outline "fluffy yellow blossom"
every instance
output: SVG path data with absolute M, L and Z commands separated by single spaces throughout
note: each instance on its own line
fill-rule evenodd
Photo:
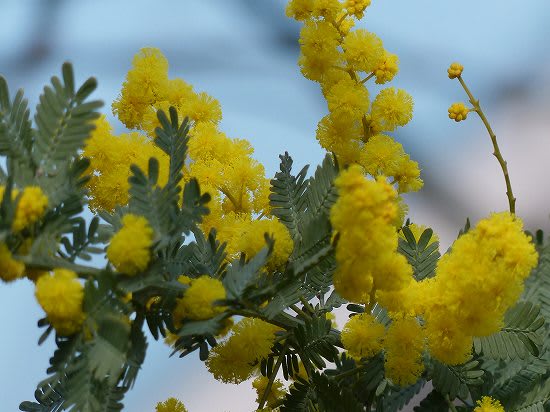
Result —
M 332 49 L 322 50 L 321 52 L 309 54 L 301 54 L 298 63 L 301 69 L 302 74 L 307 78 L 311 80 L 326 83 L 331 76 L 331 73 L 338 72 L 344 73 L 339 70 L 335 69 L 341 60 L 341 53 L 336 48 Z
M 415 318 L 406 317 L 408 318 L 394 319 L 389 327 L 384 339 L 385 355 L 385 375 L 395 383 L 400 386 L 404 386 L 412 384 L 416 382 L 424 369 L 422 358 L 422 353 L 424 349 L 424 337 L 422 329 Z
M 151 105 L 160 100 L 164 100 L 167 87 L 168 62 L 164 56 L 158 49 L 152 48 L 144 48 L 133 58 L 133 67 L 128 73 L 119 96 L 112 104 L 113 113 L 130 129 L 139 128 L 144 115 L 148 110 Z
M 458 103 L 454 103 L 449 107 L 448 112 L 448 114 L 449 118 L 457 122 L 461 121 L 466 119 L 468 114 L 470 110 L 467 108 L 465 104 L 461 102 L 456 102 Z
M 228 383 L 239 383 L 249 378 L 258 367 L 260 361 L 269 355 L 275 337 L 274 333 L 279 329 L 268 323 L 258 319 L 247 318 L 242 320 L 233 327 L 233 335 L 223 342 L 213 348 L 206 363 L 209 370 L 214 376 L 218 380 Z
M 374 71 L 376 79 L 376 84 L 382 84 L 386 83 L 390 81 L 394 78 L 398 71 L 399 67 L 399 60 L 397 55 L 384 51 L 383 56 L 378 66 Z
M 341 341 L 350 356 L 357 360 L 364 358 L 370 358 L 382 350 L 385 331 L 384 325 L 378 322 L 371 314 L 365 313 L 351 317 L 345 325 L 341 333 Z
M 455 62 L 450 65 L 450 66 L 447 71 L 448 73 L 448 78 L 453 79 L 461 76 L 462 73 L 464 68 L 460 63 Z
M 25 266 L 23 263 L 13 259 L 11 252 L 5 243 L 1 242 L 0 245 L 0 277 L 3 281 L 8 282 L 12 281 L 23 276 L 25 272 Z
M 349 169 L 342 171 L 335 181 L 340 196 L 331 210 L 330 218 L 334 229 L 340 234 L 336 250 L 337 268 L 334 275 L 334 286 L 339 294 L 350 301 L 361 302 L 369 302 L 376 290 L 398 290 L 405 286 L 413 271 L 404 257 L 396 252 L 397 244 L 397 235 L 394 225 L 398 213 L 397 193 L 382 177 L 375 181 L 366 179 L 360 166 L 354 164 Z
M 500 401 L 494 399 L 488 396 L 483 396 L 482 399 L 477 401 L 477 405 L 474 409 L 474 412 L 505 412 L 505 411 Z
M 528 236 L 524 234 L 521 220 L 507 212 L 493 214 L 489 217 L 480 221 L 475 228 L 458 238 L 454 243 L 450 252 L 444 255 L 438 262 L 435 278 L 422 282 L 418 285 L 424 290 L 423 309 L 430 349 L 433 356 L 446 363 L 453 364 L 467 360 L 471 351 L 472 336 L 487 336 L 501 329 L 505 312 L 516 303 L 523 290 L 523 282 L 537 263 L 538 257 L 534 246 Z
M 413 109 L 413 99 L 407 92 L 401 89 L 396 90 L 392 87 L 381 90 L 373 102 L 370 115 L 370 119 L 373 125 L 373 129 L 380 131 L 393 131 L 399 126 L 404 126 L 412 119 Z
M 16 207 L 15 216 L 12 225 L 13 231 L 18 232 L 38 221 L 44 214 L 48 206 L 48 199 L 40 187 L 36 186 L 26 186 L 23 190 Z M 19 189 L 15 188 L 12 191 L 12 199 L 15 201 L 19 193 Z M 0 186 L 0 201 L 3 199 L 5 188 L 4 186 Z
M 112 127 L 104 117 L 100 117 L 95 123 L 96 127 L 87 141 L 82 155 L 91 160 L 90 169 L 91 178 L 88 184 L 90 191 L 90 200 L 89 205 L 91 210 L 102 210 L 112 211 L 117 206 L 125 206 L 128 202 L 128 192 L 129 186 L 128 179 L 131 174 L 129 165 L 134 164 L 147 173 L 149 158 L 154 157 L 160 162 L 159 184 L 162 186 L 166 184 L 168 178 L 169 164 L 168 156 L 149 139 L 145 136 L 135 132 L 116 136 L 112 134 Z
M 203 92 L 193 95 L 182 104 L 181 110 L 184 114 L 197 123 L 206 122 L 218 124 L 222 117 L 221 107 L 218 101 L 209 95 Z
M 35 294 L 38 302 L 44 310 L 50 323 L 56 330 L 58 334 L 66 336 L 74 333 L 79 330 L 84 319 L 84 315 L 82 309 L 82 304 L 84 296 L 84 292 L 82 284 L 78 281 L 76 273 L 65 269 L 55 269 L 52 275 L 46 275 L 42 276 L 36 281 Z
M 399 193 L 404 193 L 418 190 L 422 187 L 423 183 L 420 177 L 420 170 L 417 162 L 411 160 L 409 155 L 405 153 L 402 145 L 386 135 L 379 134 L 371 137 L 361 150 L 359 163 L 364 167 L 367 172 L 373 176 L 384 175 L 390 177 L 398 184 Z
M 122 220 L 122 227 L 112 238 L 107 250 L 107 257 L 119 272 L 129 275 L 134 275 L 144 270 L 148 265 L 151 259 L 151 249 L 153 238 L 153 230 L 145 217 L 131 214 L 126 214 Z
M 308 20 L 306 19 L 310 18 L 313 12 L 315 0 L 292 0 L 288 2 L 286 9 L 286 15 L 299 21 Z
M 283 385 L 281 381 L 277 379 L 273 381 L 272 385 L 266 399 L 266 404 L 268 408 L 273 408 L 277 407 L 280 403 L 286 392 Z M 259 376 L 253 380 L 252 385 L 255 390 L 257 394 L 257 398 L 256 402 L 260 402 L 269 382 L 269 378 L 263 376 Z
M 331 20 L 335 19 L 340 12 L 342 8 L 342 6 L 339 0 L 315 0 L 313 6 L 313 10 L 312 15 L 315 17 L 322 17 L 327 20 Z
M 308 20 L 302 28 L 300 34 L 301 54 L 299 60 L 299 64 L 305 77 L 312 80 L 321 81 L 332 68 L 338 65 L 341 60 L 341 54 L 338 49 L 340 36 L 336 28 L 327 22 L 323 21 L 316 21 Z
M 346 0 L 344 5 L 349 15 L 354 15 L 358 19 L 362 19 L 365 9 L 371 4 L 371 0 Z
M 348 115 L 352 117 L 360 117 L 368 111 L 370 103 L 368 91 L 364 85 L 355 81 L 350 78 L 344 78 L 334 85 L 328 92 L 326 98 L 329 110 L 333 113 L 340 115 Z
M 376 70 L 384 56 L 384 50 L 382 42 L 375 34 L 363 29 L 358 29 L 349 33 L 346 37 L 343 43 L 344 55 L 349 67 L 355 70 L 369 73 Z
M 157 403 L 155 410 L 157 412 L 187 412 L 187 410 L 182 402 L 173 397 L 166 400 L 167 401 Z
M 318 123 L 316 137 L 323 148 L 336 154 L 339 164 L 345 166 L 350 164 L 359 162 L 361 150 L 360 142 L 363 135 L 363 131 L 360 119 L 347 116 L 340 116 L 337 114 L 332 114 L 325 117 Z
M 185 314 L 185 317 L 194 320 L 203 320 L 208 319 L 219 313 L 223 312 L 224 308 L 220 306 L 215 306 L 212 304 L 216 301 L 225 299 L 226 293 L 222 282 L 207 275 L 204 275 L 191 281 L 190 287 L 185 292 L 183 298 L 179 298 L 175 312 Z
M 247 258 L 251 258 L 261 250 L 266 244 L 264 236 L 266 233 L 274 238 L 275 242 L 273 251 L 268 263 L 268 269 L 275 269 L 280 267 L 286 263 L 293 247 L 293 243 L 287 228 L 276 217 L 271 219 L 253 220 L 244 220 L 232 227 L 233 231 L 232 235 L 228 240 L 228 252 L 236 257 L 237 253 L 244 252 L 247 256 Z M 223 239 L 223 234 L 227 232 L 221 229 L 220 234 L 220 239 Z

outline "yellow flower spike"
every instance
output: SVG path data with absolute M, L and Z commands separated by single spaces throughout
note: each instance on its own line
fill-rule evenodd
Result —
M 460 63 L 455 62 L 450 65 L 450 66 L 447 71 L 449 79 L 454 79 L 460 77 L 462 73 L 464 68 Z
M 470 109 L 467 108 L 465 104 L 461 102 L 456 102 L 458 103 L 454 103 L 449 107 L 448 112 L 448 117 L 456 122 L 458 122 L 466 119 Z
M 187 412 L 187 410 L 182 402 L 172 397 L 166 400 L 167 401 L 157 403 L 155 410 L 155 412 Z
M 488 396 L 483 396 L 482 399 L 477 401 L 477 405 L 473 412 L 505 412 L 505 411 L 500 401 L 494 399 Z
M 84 289 L 77 277 L 76 273 L 65 269 L 55 269 L 52 275 L 43 275 L 36 281 L 35 294 L 37 300 L 46 313 L 48 319 L 59 335 L 67 336 L 77 332 L 80 328 L 84 319 L 84 315 L 82 311 L 82 304 L 84 296 Z
M 110 244 L 107 248 L 107 257 L 119 272 L 129 275 L 134 275 L 146 269 L 151 259 L 151 248 L 153 240 L 153 230 L 145 217 L 131 214 L 128 214 L 123 217 L 122 222 L 123 226 L 112 238 Z

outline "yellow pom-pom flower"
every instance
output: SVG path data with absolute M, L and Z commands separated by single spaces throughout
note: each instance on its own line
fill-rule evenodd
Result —
M 313 8 L 312 15 L 315 17 L 322 17 L 327 20 L 334 20 L 341 10 L 342 6 L 339 0 L 315 0 L 313 3 Z
M 341 333 L 341 337 L 342 343 L 350 356 L 357 360 L 364 358 L 370 358 L 382 350 L 385 331 L 384 325 L 378 322 L 371 314 L 365 313 L 351 317 L 345 325 Z
M 6 244 L 2 242 L 0 245 L 0 278 L 6 282 L 10 282 L 18 278 L 23 277 L 25 270 L 25 266 L 23 263 L 13 259 L 12 254 Z
M 402 319 L 394 319 L 390 326 L 384 339 L 385 355 L 385 372 L 386 376 L 399 386 L 405 386 L 415 383 L 424 369 L 422 358 L 422 353 L 424 349 L 424 335 L 420 326 L 415 318 L 404 318 Z
M 39 186 L 29 186 L 24 188 L 17 204 L 15 215 L 12 225 L 13 231 L 18 232 L 38 221 L 44 214 L 48 206 L 48 198 Z M 19 193 L 19 189 L 15 188 L 12 191 L 12 200 L 16 199 Z M 5 188 L 4 186 L 0 186 L 0 201 L 3 199 Z
M 373 102 L 370 116 L 370 120 L 372 124 L 372 128 L 377 131 L 393 131 L 399 126 L 404 126 L 412 119 L 413 111 L 413 101 L 412 96 L 405 91 L 401 89 L 396 90 L 392 87 L 381 90 Z
M 166 400 L 167 401 L 157 403 L 155 410 L 157 412 L 187 412 L 187 410 L 182 402 L 173 397 Z
M 363 18 L 363 15 L 366 8 L 371 4 L 371 0 L 346 0 L 344 6 L 347 11 L 349 15 L 354 15 L 358 19 Z
M 483 396 L 482 399 L 477 401 L 477 405 L 474 409 L 473 412 L 505 412 L 505 411 L 500 401 L 494 399 L 488 396 Z
M 450 65 L 450 66 L 447 71 L 448 73 L 448 78 L 453 79 L 461 76 L 462 73 L 464 68 L 460 63 L 455 62 Z
M 109 260 L 119 272 L 129 275 L 134 275 L 146 269 L 151 259 L 151 247 L 153 239 L 153 230 L 145 217 L 131 214 L 126 214 L 122 220 L 122 227 L 112 238 L 110 244 L 107 249 L 107 256 Z
M 358 29 L 349 33 L 346 37 L 342 45 L 345 58 L 350 68 L 354 70 L 370 73 L 376 70 L 384 56 L 384 50 L 382 42 L 375 34 L 363 29 Z
M 456 102 L 458 103 L 454 103 L 449 107 L 448 112 L 448 117 L 453 120 L 457 122 L 461 121 L 466 119 L 468 114 L 470 110 L 467 108 L 465 104 L 461 102 Z
M 314 7 L 315 0 L 292 0 L 287 4 L 286 11 L 286 15 L 299 21 L 304 21 L 311 17 Z
M 239 383 L 249 378 L 259 366 L 259 362 L 268 356 L 271 350 L 275 337 L 274 333 L 280 328 L 258 319 L 247 318 L 242 320 L 233 327 L 233 335 L 223 342 L 213 348 L 206 363 L 209 370 L 214 376 L 218 380 L 228 383 Z
M 223 312 L 224 308 L 220 306 L 214 306 L 213 303 L 218 300 L 226 299 L 226 292 L 222 282 L 207 275 L 205 275 L 191 281 L 190 287 L 186 290 L 184 296 L 179 300 L 176 308 L 176 312 L 184 313 L 186 317 L 195 320 L 203 320 L 208 319 L 219 313 Z
M 286 392 L 281 381 L 277 379 L 273 381 L 270 389 L 266 399 L 266 404 L 268 408 L 273 408 L 277 407 L 280 403 Z M 259 403 L 267 388 L 269 378 L 263 376 L 259 376 L 253 380 L 252 385 L 255 390 L 257 394 L 257 398 L 256 402 Z
M 350 78 L 344 78 L 331 87 L 327 94 L 326 98 L 329 110 L 336 115 L 347 115 L 351 117 L 360 117 L 367 112 L 370 104 L 368 89 L 362 84 L 356 82 Z
M 44 310 L 50 323 L 56 330 L 59 335 L 67 336 L 73 334 L 79 330 L 84 319 L 84 315 L 82 309 L 82 304 L 84 296 L 83 286 L 78 280 L 76 273 L 72 271 L 64 269 L 55 269 L 52 275 L 43 275 L 36 281 L 35 294 L 38 302 Z

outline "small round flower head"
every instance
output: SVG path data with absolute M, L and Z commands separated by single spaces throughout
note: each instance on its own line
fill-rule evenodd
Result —
M 311 17 L 314 7 L 315 0 L 292 0 L 287 4 L 286 11 L 286 15 L 299 21 L 304 21 Z
M 313 8 L 312 15 L 315 17 L 322 17 L 328 20 L 334 20 L 342 8 L 341 4 L 339 0 L 315 0 L 313 3 Z
M 384 325 L 378 322 L 371 314 L 365 313 L 351 317 L 345 325 L 342 331 L 341 336 L 342 343 L 350 356 L 357 360 L 364 358 L 370 358 L 382 350 L 383 344 L 383 339 L 385 331 Z
M 109 260 L 115 267 L 118 271 L 128 275 L 135 275 L 146 268 L 151 258 L 151 248 L 153 237 L 153 230 L 145 217 L 131 214 L 126 214 L 122 220 L 123 226 L 112 238 L 110 244 L 107 249 L 107 256 Z
M 25 271 L 25 265 L 22 263 L 12 258 L 12 254 L 6 244 L 2 242 L 0 245 L 0 277 L 3 281 L 8 282 L 12 281 L 23 276 Z
M 13 222 L 13 230 L 17 232 L 39 220 L 44 214 L 48 205 L 48 199 L 39 186 L 30 186 L 24 188 L 22 195 L 19 200 L 17 207 L 15 218 Z
M 464 103 L 460 102 L 456 102 L 458 103 L 454 103 L 449 107 L 448 112 L 448 114 L 449 118 L 457 122 L 461 121 L 466 119 L 469 112 L 469 110 Z
M 354 117 L 360 117 L 368 110 L 370 103 L 368 91 L 364 85 L 356 82 L 350 78 L 344 78 L 334 85 L 327 94 L 326 98 L 330 112 L 334 114 L 347 115 Z
M 211 278 L 208 274 L 191 281 L 190 287 L 186 291 L 182 299 L 179 300 L 177 306 L 182 306 L 182 308 L 176 308 L 176 312 L 180 311 L 185 314 L 185 317 L 195 320 L 206 320 L 223 311 L 223 307 L 213 305 L 214 301 L 225 299 L 226 295 L 225 289 L 222 283 L 217 279 Z
M 84 296 L 84 292 L 82 284 L 78 281 L 76 273 L 65 269 L 55 269 L 52 275 L 42 275 L 36 282 L 35 295 L 39 303 L 46 313 L 48 319 L 59 335 L 70 335 L 78 331 L 84 319 L 82 308 L 82 304 Z
M 370 120 L 374 129 L 378 131 L 394 131 L 399 126 L 404 126 L 412 119 L 413 111 L 413 101 L 412 96 L 405 91 L 401 89 L 396 90 L 392 87 L 381 90 L 373 102 L 370 116 Z
M 499 401 L 492 398 L 488 396 L 483 396 L 482 399 L 477 401 L 477 405 L 473 412 L 503 412 L 505 411 L 503 407 Z
M 399 68 L 398 66 L 399 60 L 397 55 L 384 51 L 383 57 L 378 66 L 374 72 L 376 79 L 376 84 L 382 84 L 386 83 L 390 81 L 394 78 L 397 73 Z
M 353 15 L 358 19 L 359 19 L 363 18 L 363 14 L 365 9 L 371 4 L 371 0 L 346 0 L 344 6 L 346 9 L 349 15 Z
M 352 69 L 369 73 L 375 71 L 383 57 L 384 53 L 384 50 L 382 42 L 375 34 L 363 29 L 357 29 L 357 30 L 350 32 L 346 37 L 342 45 L 347 63 Z
M 453 79 L 461 76 L 462 73 L 464 68 L 460 63 L 455 62 L 450 65 L 450 66 L 447 71 L 448 73 L 448 78 Z
M 163 402 L 159 402 L 156 406 L 155 411 L 158 412 L 187 412 L 187 410 L 182 402 L 178 400 L 172 397 Z

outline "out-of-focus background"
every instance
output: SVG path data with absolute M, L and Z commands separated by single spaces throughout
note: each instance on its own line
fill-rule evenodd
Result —
M 407 196 L 412 221 L 431 226 L 440 236 L 445 251 L 468 216 L 474 222 L 491 212 L 508 209 L 503 178 L 492 152 L 490 141 L 479 119 L 472 114 L 468 121 L 456 124 L 446 117 L 449 104 L 467 100 L 457 81 L 448 80 L 446 70 L 451 61 L 459 61 L 466 67 L 463 75 L 492 122 L 508 165 L 517 202 L 517 210 L 529 229 L 549 228 L 550 188 L 545 178 L 550 150 L 549 128 L 550 124 L 550 1 L 531 0 L 520 3 L 509 0 L 464 0 L 457 2 L 430 0 L 374 0 L 360 26 L 379 34 L 386 48 L 400 56 L 400 73 L 392 85 L 406 89 L 415 97 L 415 118 L 394 135 L 422 166 L 425 185 L 421 192 Z M 50 76 L 59 73 L 62 61 L 71 60 L 80 81 L 94 74 L 100 82 L 95 97 L 105 100 L 104 110 L 120 133 L 125 128 L 110 115 L 110 102 L 117 96 L 134 54 L 143 46 L 159 47 L 169 59 L 171 77 L 181 77 L 201 91 L 206 91 L 221 101 L 224 116 L 221 127 L 229 136 L 249 139 L 270 177 L 278 168 L 278 154 L 288 150 L 298 165 L 318 163 L 324 155 L 314 136 L 317 123 L 328 110 L 317 85 L 301 77 L 297 64 L 299 24 L 285 17 L 285 0 L 198 0 L 153 2 L 142 0 L 0 0 L 0 73 L 7 78 L 13 92 L 22 86 L 33 107 Z M 170 348 L 151 339 L 147 358 L 138 382 L 125 401 L 126 411 L 153 411 L 155 403 L 175 395 L 184 401 L 190 412 L 228 411 L 237 412 L 254 410 L 254 395 L 249 382 L 236 387 L 215 382 L 195 356 L 183 359 L 169 358 Z M 36 344 L 40 332 L 35 323 L 43 314 L 34 299 L 32 284 L 24 279 L 14 283 L 0 285 L 0 411 L 17 411 L 20 401 L 32 399 L 36 383 L 43 378 L 54 346 L 50 340 L 38 348 Z

